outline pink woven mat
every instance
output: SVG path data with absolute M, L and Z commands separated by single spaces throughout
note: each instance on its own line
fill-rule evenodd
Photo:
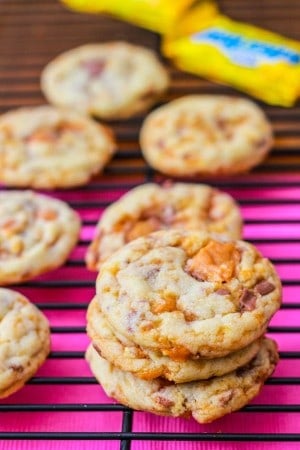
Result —
M 65 266 L 20 287 L 21 291 L 41 307 L 49 319 L 52 327 L 52 354 L 33 380 L 16 394 L 0 402 L 0 407 L 7 405 L 16 405 L 17 410 L 0 412 L 0 432 L 55 433 L 56 440 L 48 439 L 40 441 L 14 440 L 2 442 L 0 449 L 24 450 L 29 449 L 120 449 L 120 440 L 77 440 L 67 441 L 57 440 L 59 433 L 95 433 L 119 433 L 122 429 L 122 411 L 97 411 L 98 405 L 116 403 L 105 396 L 101 387 L 94 383 L 91 372 L 82 356 L 89 342 L 85 332 L 86 306 L 94 294 L 95 274 L 86 270 L 82 259 L 101 210 L 110 202 L 120 197 L 126 190 L 114 189 L 110 190 L 97 190 L 60 192 L 53 195 L 68 201 L 80 212 L 84 224 L 81 233 L 81 241 Z M 283 281 L 283 307 L 272 320 L 269 334 L 278 342 L 282 357 L 273 377 L 251 404 L 256 407 L 231 414 L 211 424 L 203 426 L 192 420 L 164 418 L 136 411 L 133 416 L 133 431 L 139 433 L 199 433 L 199 442 L 132 441 L 132 449 L 224 449 L 280 449 L 283 444 L 272 442 L 227 442 L 226 434 L 244 433 L 254 435 L 261 433 L 279 434 L 300 432 L 300 408 L 288 413 L 291 406 L 300 404 L 299 376 L 300 370 L 300 311 L 296 308 L 299 303 L 300 293 L 299 278 L 300 230 L 299 225 L 300 209 L 292 200 L 299 199 L 300 186 L 275 187 L 265 186 L 258 188 L 236 187 L 228 190 L 241 204 L 245 223 L 245 238 L 253 241 L 265 256 L 273 260 Z M 215 443 L 202 441 L 204 437 L 216 433 L 217 437 Z M 298 449 L 297 444 L 285 442 L 284 449 Z M 28 405 L 35 405 L 33 411 L 28 410 Z M 20 411 L 23 404 L 26 410 Z

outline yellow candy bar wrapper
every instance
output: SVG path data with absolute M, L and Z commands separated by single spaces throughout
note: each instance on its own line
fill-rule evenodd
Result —
M 95 13 L 107 13 L 115 16 L 119 18 L 156 32 L 163 33 L 169 32 L 173 29 L 174 25 L 189 6 L 190 7 L 196 0 L 62 0 L 65 5 L 77 11 Z
M 175 31 L 164 37 L 162 48 L 163 54 L 173 60 L 175 64 L 181 69 L 236 88 L 246 92 L 270 104 L 286 106 L 291 106 L 296 100 L 300 92 L 300 43 L 273 33 L 248 24 L 234 21 L 219 13 L 214 4 L 207 2 L 191 10 L 178 24 Z

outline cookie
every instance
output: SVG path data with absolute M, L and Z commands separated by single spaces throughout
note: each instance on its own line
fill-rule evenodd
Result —
M 104 260 L 128 242 L 139 237 L 164 228 L 177 228 L 201 230 L 205 230 L 216 235 L 227 236 L 234 239 L 241 239 L 242 219 L 238 206 L 230 195 L 206 185 L 196 184 L 173 183 L 167 182 L 162 186 L 150 183 L 139 186 L 130 191 L 106 209 L 98 223 L 94 239 L 88 249 L 86 256 L 87 267 L 91 270 L 99 270 L 101 265 Z
M 250 100 L 226 96 L 208 95 L 193 95 L 177 99 L 151 113 L 146 119 L 141 129 L 140 138 L 141 147 L 145 158 L 152 167 L 166 174 L 176 176 L 191 176 L 199 174 L 232 174 L 244 172 L 259 164 L 265 157 L 271 147 L 273 142 L 271 126 L 262 110 Z
M 281 283 L 271 262 L 263 257 L 252 244 L 242 241 L 227 241 L 217 240 L 203 232 L 176 230 L 164 230 L 142 237 L 131 242 L 115 253 L 103 263 L 96 284 L 96 295 L 102 312 L 112 328 L 136 344 L 160 352 L 174 360 L 186 360 L 195 355 L 207 358 L 221 357 L 245 347 L 263 335 L 271 318 L 281 304 Z
M 59 106 L 63 106 L 73 108 L 82 112 L 106 119 L 125 119 L 147 109 L 159 99 L 168 86 L 169 80 L 166 70 L 152 50 L 119 41 L 105 43 L 84 45 L 61 54 L 48 64 L 42 73 L 41 86 L 44 93 L 49 102 Z
M 102 170 L 115 151 L 116 145 L 113 135 L 110 129 L 90 119 L 73 112 L 55 108 L 50 106 L 42 106 L 33 108 L 22 108 L 8 112 L 0 117 L 0 182 L 10 186 L 44 188 L 48 189 L 61 187 L 63 188 L 81 185 L 87 183 L 92 176 Z
M 48 321 L 44 315 L 31 303 L 23 295 L 11 290 L 0 288 L 0 398 L 6 397 L 18 390 L 32 377 L 45 360 L 50 350 L 50 333 Z
M 78 240 L 80 229 L 80 218 L 65 202 L 29 191 L 1 191 L 0 196 L 0 285 L 23 282 L 43 273 L 58 267 L 63 264 Z
M 160 352 L 154 351 L 134 345 L 131 341 L 120 335 L 116 336 L 102 314 L 98 304 L 96 296 L 89 305 L 87 317 L 87 332 L 94 346 L 101 356 L 122 370 L 131 372 L 136 376 L 143 379 L 150 380 L 159 377 L 163 377 L 176 383 L 180 383 L 209 378 L 222 375 L 246 364 L 257 354 L 261 343 L 260 339 L 256 340 L 248 346 L 223 358 L 210 359 L 196 358 L 184 361 L 175 361 L 167 356 L 163 356 Z
M 198 423 L 208 423 L 243 407 L 259 393 L 265 381 L 273 372 L 278 360 L 278 355 L 275 342 L 270 339 L 265 339 L 256 357 L 247 365 L 221 377 L 216 377 L 209 380 L 178 384 L 159 379 L 148 381 L 134 377 L 131 373 L 122 371 L 118 369 L 101 357 L 91 345 L 87 351 L 86 357 L 93 373 L 105 391 L 107 395 L 132 408 L 150 412 L 156 414 L 177 417 L 193 417 Z

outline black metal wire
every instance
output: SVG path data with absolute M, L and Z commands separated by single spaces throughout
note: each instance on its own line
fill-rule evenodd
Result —
M 256 237 L 254 238 L 248 238 L 247 241 L 254 244 L 257 243 L 266 243 L 270 244 L 275 243 L 273 244 L 280 243 L 300 243 L 300 237 L 298 238 L 274 238 L 260 237 Z M 86 247 L 91 243 L 89 242 L 91 241 L 82 239 L 78 242 L 78 246 L 82 246 Z
M 122 433 L 125 433 L 132 432 L 133 416 L 133 410 L 123 411 L 122 429 Z M 120 450 L 130 450 L 131 446 L 131 440 L 126 439 L 122 439 L 120 443 Z
M 76 351 L 57 351 L 55 352 L 51 352 L 48 358 L 53 359 L 78 359 L 76 358 L 82 359 L 84 356 L 84 352 Z M 280 354 L 280 358 L 283 359 L 300 359 L 300 351 L 281 351 Z
M 57 304 L 53 303 L 35 303 L 36 306 L 43 310 L 86 310 L 88 306 L 88 303 L 61 303 Z M 281 309 L 300 309 L 300 303 L 285 303 L 281 305 Z
M 268 205 L 300 205 L 300 199 L 289 198 L 267 199 L 237 199 L 240 205 L 254 205 L 266 207 L 264 206 Z M 91 209 L 96 208 L 94 209 L 100 210 L 101 208 L 105 208 L 113 202 L 110 200 L 96 200 L 98 201 L 90 200 L 86 200 L 82 201 L 76 200 L 77 201 L 71 200 L 68 202 L 74 209 Z M 148 171 L 151 173 L 147 173 L 147 180 L 151 181 L 152 177 L 151 171 Z
M 76 412 L 96 412 L 119 411 L 124 412 L 129 411 L 129 408 L 118 404 L 75 404 L 67 403 L 65 404 L 62 403 L 58 404 L 6 404 L 0 404 L 0 412 Z M 239 411 L 252 413 L 254 412 L 258 413 L 269 412 L 275 413 L 286 412 L 300 412 L 300 404 L 283 405 L 281 404 L 277 405 L 273 404 L 261 405 L 252 405 L 254 404 L 246 406 Z
M 195 441 L 202 442 L 207 441 L 226 442 L 230 441 L 245 442 L 300 442 L 300 434 L 294 433 L 257 433 L 253 434 L 245 433 L 241 434 L 237 433 L 178 433 L 134 432 L 0 432 L 0 439 L 7 439 L 14 440 L 18 439 L 31 440 L 135 440 L 166 441 Z
M 254 219 L 250 218 L 244 220 L 244 224 L 247 225 L 251 225 L 256 224 L 254 225 L 273 224 L 300 224 L 300 218 L 291 218 L 283 219 L 279 217 L 277 218 L 270 219 L 264 218 Z M 95 226 L 98 222 L 97 218 L 93 220 L 91 219 L 85 220 L 85 218 L 82 222 L 83 227 L 84 226 Z M 112 203 L 108 203 L 108 207 L 110 204 Z M 69 265 L 69 263 L 66 264 Z
M 285 256 L 283 257 L 269 258 L 273 263 L 274 264 L 288 264 L 292 265 L 293 264 L 300 264 L 300 258 L 296 257 L 292 258 L 286 258 Z M 65 267 L 85 267 L 85 262 L 81 259 L 71 259 L 73 260 L 69 260 L 65 265 Z M 300 225 L 300 220 L 299 223 Z
M 95 280 L 51 280 L 43 281 L 37 280 L 33 280 L 35 281 L 31 281 L 24 283 L 20 284 L 17 286 L 26 287 L 51 288 L 95 288 Z M 300 286 L 300 279 L 282 279 L 283 286 Z
M 92 377 L 48 377 L 35 377 L 30 380 L 28 384 L 49 385 L 53 385 L 51 384 L 57 385 L 61 384 L 64 385 L 93 384 L 98 384 L 97 380 Z M 268 379 L 265 383 L 267 385 L 300 385 L 300 377 L 276 377 Z
M 61 334 L 70 333 L 85 333 L 85 327 L 77 326 L 68 326 L 64 327 L 51 327 L 51 332 L 54 333 L 63 333 Z M 300 325 L 299 327 L 293 326 L 288 327 L 286 326 L 270 326 L 267 330 L 271 333 L 300 333 Z

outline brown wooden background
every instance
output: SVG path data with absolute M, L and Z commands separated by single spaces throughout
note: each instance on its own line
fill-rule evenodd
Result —
M 45 101 L 39 89 L 39 77 L 41 70 L 48 61 L 60 52 L 85 43 L 121 39 L 159 49 L 159 37 L 152 33 L 117 20 L 97 15 L 81 14 L 69 11 L 56 0 L 1 0 L 0 5 L 0 112 L 23 105 L 38 105 Z M 260 0 L 221 0 L 219 4 L 221 9 L 233 18 L 240 20 L 247 20 L 254 24 L 266 27 L 291 37 L 300 39 L 300 1 Z M 300 170 L 300 109 L 299 104 L 293 108 L 287 109 L 279 107 L 263 106 L 272 121 L 276 136 L 276 145 L 271 155 L 265 163 L 254 170 L 254 173 L 279 172 L 286 171 L 298 174 Z M 143 178 L 145 165 L 140 156 L 137 139 L 141 118 L 114 124 L 119 139 L 121 151 L 110 165 L 105 175 L 111 181 L 115 174 L 119 181 L 123 173 L 131 173 L 137 181 Z M 188 93 L 237 93 L 233 90 L 178 71 L 171 66 L 172 86 L 165 101 Z

